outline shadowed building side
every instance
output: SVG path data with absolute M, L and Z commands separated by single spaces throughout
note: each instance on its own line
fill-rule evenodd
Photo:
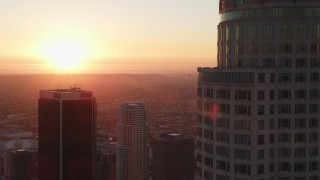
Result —
M 39 107 L 39 179 L 42 180 L 58 179 L 71 180 L 87 180 L 94 179 L 94 174 L 96 134 L 96 102 L 91 92 L 85 91 L 78 89 L 71 89 L 69 90 L 54 90 L 42 91 L 40 92 Z

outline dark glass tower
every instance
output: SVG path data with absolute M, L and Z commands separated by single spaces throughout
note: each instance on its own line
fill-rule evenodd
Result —
M 152 174 L 153 180 L 194 180 L 194 147 L 193 138 L 184 135 L 173 133 L 165 133 L 158 137 L 153 139 L 151 144 L 152 148 L 153 160 L 153 170 Z
M 96 137 L 96 101 L 92 94 L 92 92 L 80 90 L 79 88 L 70 88 L 72 89 L 44 90 L 40 91 L 40 98 L 38 102 L 39 128 L 39 180 L 94 180 L 94 169 Z

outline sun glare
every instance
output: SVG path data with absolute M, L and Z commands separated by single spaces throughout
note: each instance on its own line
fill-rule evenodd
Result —
M 83 66 L 84 61 L 89 55 L 89 49 L 87 48 L 82 44 L 78 42 L 74 41 L 62 40 L 63 41 L 59 41 L 48 43 L 47 45 L 43 46 L 41 51 L 42 57 L 49 61 L 54 67 L 54 68 L 64 72 L 77 70 Z

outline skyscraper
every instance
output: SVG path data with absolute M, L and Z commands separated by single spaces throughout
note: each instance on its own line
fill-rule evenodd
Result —
M 8 165 L 10 166 L 10 178 L 8 179 L 17 180 L 29 180 L 38 179 L 37 171 L 38 169 L 38 154 L 37 150 L 31 149 L 20 149 L 16 150 L 13 150 L 10 152 L 10 156 Z
M 121 115 L 120 120 L 118 124 L 118 132 L 117 159 L 116 161 L 117 165 L 117 180 L 148 180 L 148 128 L 146 118 L 146 110 L 144 104 L 132 103 L 125 103 L 121 105 Z
M 82 90 L 78 88 L 72 88 L 70 89 L 44 90 L 40 90 L 40 98 L 38 102 L 39 124 L 39 180 L 89 180 L 94 179 L 94 173 L 96 134 L 96 101 L 91 92 Z
M 152 158 L 153 165 L 152 180 L 194 180 L 194 147 L 193 138 L 183 135 L 175 133 L 165 133 L 160 136 L 153 139 L 151 144 L 152 150 Z
M 260 180 L 318 180 L 320 176 L 319 165 L 320 161 L 319 150 L 320 146 L 319 135 L 319 92 L 320 84 L 319 80 L 320 28 L 320 1 L 307 0 L 220 0 L 220 22 L 218 26 L 218 68 L 198 68 L 198 98 L 197 179 L 218 180 L 246 180 L 251 179 Z

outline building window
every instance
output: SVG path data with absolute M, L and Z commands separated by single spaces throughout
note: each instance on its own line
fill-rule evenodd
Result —
M 258 115 L 264 115 L 265 109 L 264 105 L 258 105 Z
M 213 120 L 211 116 L 204 116 L 204 124 L 208 126 L 213 126 Z
M 279 172 L 290 172 L 290 168 L 291 170 L 290 166 L 290 162 L 281 162 L 278 164 L 279 170 Z
M 217 180 L 229 180 L 229 177 L 224 175 L 217 174 Z
M 274 143 L 274 134 L 270 134 L 269 137 L 269 143 L 272 143 L 270 144 Z
M 237 144 L 250 145 L 251 145 L 251 137 L 252 136 L 248 135 L 235 134 L 234 137 L 235 142 L 233 143 Z
M 235 94 L 235 100 L 249 100 L 250 102 L 251 98 L 251 91 L 242 90 L 238 90 L 238 92 L 236 89 Z
M 255 25 L 249 25 L 247 28 L 247 37 L 249 40 L 256 39 L 257 39 L 258 32 L 257 31 L 257 26 Z
M 305 73 L 297 73 L 295 76 L 295 82 L 298 82 L 296 83 L 301 82 L 307 82 L 307 74 Z
M 311 73 L 310 76 L 310 81 L 313 82 L 319 82 L 319 73 Z
M 291 112 L 291 105 L 289 104 L 280 104 L 279 107 L 279 114 L 290 114 Z
M 285 82 L 289 83 L 290 81 L 291 83 L 291 74 L 289 73 L 280 73 L 279 76 L 279 81 L 280 83 Z
M 278 157 L 280 158 L 284 158 L 291 157 L 291 149 L 289 148 L 279 148 L 278 151 Z
M 300 67 L 304 68 L 307 67 L 307 59 L 303 58 L 298 58 L 297 60 L 296 58 L 295 66 L 296 64 L 296 68 L 302 68 Z
M 275 44 L 264 44 L 262 47 L 262 53 L 265 54 L 275 54 Z
M 296 46 L 296 54 L 304 54 L 308 53 L 308 49 L 307 44 L 303 43 L 297 43 Z
M 236 105 L 235 108 L 235 114 L 244 115 L 251 115 L 251 108 L 250 106 L 242 105 Z
M 204 156 L 204 165 L 212 168 L 213 166 L 213 159 L 208 157 Z
M 257 144 L 259 145 L 264 144 L 264 135 L 258 135 Z
M 306 148 L 295 148 L 295 157 L 306 157 Z
M 208 139 L 213 140 L 213 131 L 205 129 L 204 132 L 204 138 Z
M 264 174 L 264 164 L 260 164 L 259 166 L 258 164 L 258 169 L 257 173 L 260 174 Z
M 258 91 L 258 100 L 260 101 L 265 100 L 265 92 L 263 90 L 259 90 L 261 91 Z
M 275 108 L 275 106 L 274 105 L 270 105 L 269 108 L 269 114 L 274 114 Z
M 211 144 L 204 143 L 204 151 L 210 154 L 213 154 L 213 145 Z
M 318 44 L 317 43 L 313 43 L 311 44 L 310 53 L 312 54 L 316 54 L 318 51 Z
M 281 143 L 290 143 L 291 139 L 290 141 L 291 137 L 290 139 L 290 133 L 280 133 L 278 136 L 278 142 Z
M 295 163 L 295 172 L 305 172 L 306 170 L 306 163 L 304 162 L 297 162 L 299 163 Z
M 309 142 L 318 142 L 318 133 L 316 132 L 312 133 L 309 133 Z
M 292 60 L 289 58 L 280 58 L 279 61 L 279 67 L 282 68 L 291 68 L 292 66 Z
M 274 128 L 274 119 L 270 119 L 269 122 L 269 128 L 272 129 Z
M 295 99 L 306 99 L 306 93 L 307 95 L 306 91 L 307 90 L 295 90 Z
M 270 163 L 269 166 L 269 172 L 274 172 L 274 163 Z
M 270 148 L 269 151 L 269 158 L 273 158 L 274 156 L 274 148 Z
M 227 143 L 229 142 L 229 134 L 227 133 L 217 132 L 217 141 L 219 141 Z
M 319 113 L 319 104 L 310 104 L 309 107 L 309 113 L 311 114 L 315 114 Z
M 295 128 L 297 129 L 306 128 L 306 119 L 295 119 Z
M 264 150 L 262 149 L 260 150 L 258 150 L 257 155 L 257 159 L 259 160 L 264 159 Z
M 217 118 L 216 122 L 216 126 L 220 128 L 224 128 L 228 129 L 229 127 L 229 119 L 221 118 Z
M 198 140 L 197 143 L 197 148 L 198 150 L 202 150 L 202 142 Z
M 309 180 L 319 180 L 319 176 L 311 176 L 310 175 Z
M 270 90 L 269 97 L 270 100 L 274 100 L 275 96 L 275 91 L 274 90 Z
M 319 119 L 317 118 L 310 118 L 309 121 L 309 128 L 317 128 L 319 124 Z
M 319 169 L 318 161 L 312 161 L 314 162 L 309 162 L 309 171 L 318 171 Z
M 235 173 L 246 174 L 250 175 L 251 173 L 251 167 L 249 165 L 241 164 L 236 164 L 234 165 Z
M 295 137 L 295 143 L 305 143 L 306 141 L 306 133 L 296 133 L 294 137 Z
M 278 127 L 281 128 L 290 128 L 291 126 L 290 119 L 279 119 L 278 122 Z
M 295 114 L 305 114 L 306 112 L 306 105 L 304 104 L 296 104 L 295 107 Z
M 279 46 L 279 53 L 282 54 L 291 54 L 292 52 L 292 48 L 293 50 L 292 45 L 293 44 L 287 43 L 281 43 Z
M 250 130 L 251 128 L 251 121 L 247 120 L 235 120 L 235 129 Z
M 213 180 L 213 173 L 209 171 L 205 170 L 204 171 L 204 179 L 207 180 Z M 226 180 L 227 180 L 227 179 L 226 178 Z
M 312 58 L 310 62 L 310 67 L 312 68 L 316 67 L 320 67 L 320 59 Z
M 291 99 L 291 90 L 279 90 L 279 98 L 280 100 L 285 99 L 289 99 L 287 100 Z
M 309 150 L 309 157 L 314 157 L 318 156 L 319 152 L 319 148 L 316 146 L 312 147 L 310 147 Z
M 197 128 L 197 135 L 200 137 L 202 137 L 202 128 Z
M 229 173 L 229 162 L 221 161 L 218 160 L 216 166 L 217 164 L 217 169 L 225 171 L 228 171 Z
M 266 58 L 262 59 L 262 67 L 267 68 L 274 68 L 275 66 L 275 59 L 273 58 Z
M 205 97 L 211 98 L 215 97 L 213 95 L 213 89 L 206 89 L 205 92 Z
M 259 59 L 257 58 L 250 58 L 248 59 L 247 60 L 247 67 L 258 67 L 258 63 Z
M 258 83 L 265 83 L 265 74 L 263 73 L 259 73 L 258 76 Z
M 202 161 L 202 155 L 201 154 L 197 154 L 197 160 L 201 165 Z
M 258 120 L 258 130 L 263 130 L 264 128 L 264 120 Z
M 235 159 L 237 159 L 250 160 L 251 158 L 251 152 L 250 150 L 240 149 L 235 149 L 234 152 L 235 154 L 234 155 Z
M 220 113 L 229 114 L 230 113 L 230 109 L 229 105 L 223 104 L 219 104 L 218 108 L 219 106 L 218 111 Z
M 217 99 L 228 99 L 229 101 L 230 97 L 230 91 L 228 90 L 217 90 Z
M 319 99 L 319 89 L 311 89 L 310 92 L 310 99 Z
M 216 150 L 217 152 L 217 154 L 218 156 L 229 157 L 229 148 L 221 146 L 217 146 Z
M 276 74 L 272 73 L 270 75 L 270 83 L 274 83 L 275 81 L 275 75 Z

